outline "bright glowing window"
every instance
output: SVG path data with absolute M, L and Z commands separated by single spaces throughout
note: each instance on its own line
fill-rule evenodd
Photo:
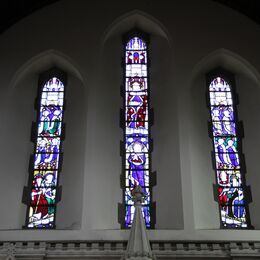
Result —
M 145 193 L 145 197 L 142 208 L 145 221 L 147 227 L 152 227 L 151 210 L 150 164 L 151 159 L 150 138 L 149 98 L 149 84 L 148 61 L 148 42 L 139 34 L 134 34 L 130 37 L 128 37 L 124 44 L 125 49 L 124 62 L 124 147 L 124 196 L 123 194 L 125 207 L 124 212 L 124 227 L 130 227 L 133 221 L 134 209 L 134 204 L 131 198 L 131 191 L 135 185 L 140 185 Z
M 34 129 L 34 134 L 35 148 L 30 167 L 30 176 L 29 180 L 30 198 L 28 202 L 28 208 L 26 226 L 28 228 L 54 228 L 55 226 L 56 205 L 58 201 L 58 189 L 59 173 L 61 169 L 61 145 L 63 134 L 63 125 L 64 99 L 65 81 L 54 73 L 51 73 L 50 76 L 40 83 L 37 106 L 37 129 Z
M 245 183 L 244 163 L 241 148 L 241 138 L 238 125 L 240 125 L 238 121 L 236 105 L 235 82 L 231 74 L 227 77 L 222 73 L 213 73 L 209 78 L 207 85 L 207 89 L 209 94 L 209 104 L 211 117 L 210 132 L 213 142 L 213 148 L 214 166 L 216 173 L 216 188 L 217 200 L 219 204 L 221 224 L 221 227 L 226 228 L 251 228 L 248 207 L 248 190 Z

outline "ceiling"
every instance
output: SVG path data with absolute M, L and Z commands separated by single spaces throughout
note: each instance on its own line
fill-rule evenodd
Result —
M 15 23 L 37 10 L 45 6 L 56 2 L 61 0 L 7 0 L 1 1 L 0 8 L 0 33 L 2 33 Z M 260 25 L 260 0 L 207 0 L 210 1 L 214 1 L 227 6 L 227 7 L 232 8 L 247 16 L 254 21 Z

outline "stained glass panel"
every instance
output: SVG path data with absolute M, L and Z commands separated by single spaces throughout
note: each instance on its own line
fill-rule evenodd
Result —
M 213 143 L 215 158 L 216 175 L 218 190 L 218 197 L 222 226 L 229 228 L 248 228 L 248 213 L 246 209 L 246 203 L 244 197 L 244 184 L 242 180 L 240 155 L 239 144 L 239 138 L 237 134 L 233 100 L 231 87 L 222 77 L 217 77 L 212 80 L 209 86 L 209 93 L 211 116 L 212 127 Z
M 54 77 L 47 81 L 43 87 L 41 94 L 40 105 L 38 109 L 38 125 L 33 167 L 33 177 L 31 189 L 31 197 L 28 212 L 27 228 L 53 228 L 54 226 L 56 207 L 56 197 L 58 181 L 58 176 L 60 165 L 61 143 L 64 96 L 64 85 L 58 78 Z
M 148 90 L 148 77 L 147 61 L 148 59 L 147 46 L 143 39 L 137 37 L 133 37 L 126 43 L 125 50 L 125 130 L 125 134 L 124 138 L 125 142 L 125 190 L 124 194 L 125 212 L 125 227 L 130 227 L 133 220 L 134 208 L 134 204 L 132 200 L 131 191 L 134 185 L 140 185 L 143 189 L 145 196 L 142 209 L 145 220 L 146 226 L 150 227 L 151 223 L 150 214 L 151 198 L 149 173 L 150 162 L 149 139 L 149 113 Z

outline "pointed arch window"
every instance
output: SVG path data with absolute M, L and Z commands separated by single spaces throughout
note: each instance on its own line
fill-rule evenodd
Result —
M 123 40 L 124 48 L 124 58 L 123 62 L 124 72 L 124 83 L 122 92 L 124 99 L 124 106 L 122 116 L 122 127 L 124 131 L 124 141 L 122 146 L 123 162 L 122 185 L 123 191 L 124 219 L 121 227 L 127 228 L 131 226 L 133 220 L 134 210 L 134 204 L 131 195 L 131 191 L 135 185 L 140 185 L 144 191 L 145 197 L 142 207 L 142 210 L 146 225 L 149 229 L 154 226 L 153 208 L 151 186 L 152 186 L 151 167 L 151 140 L 150 136 L 151 114 L 149 102 L 149 83 L 148 60 L 148 46 L 149 42 L 147 34 L 135 31 L 126 35 Z
M 242 140 L 242 124 L 238 120 L 237 106 L 238 100 L 235 90 L 235 80 L 232 74 L 222 69 L 219 69 L 208 74 L 207 79 L 208 104 L 210 109 L 211 121 L 209 127 L 209 132 L 213 142 L 213 164 L 216 174 L 215 198 L 219 205 L 221 225 L 222 228 L 251 228 L 248 206 L 250 195 L 249 189 L 246 185 L 245 178 L 245 166 L 244 157 L 242 153 L 241 138 Z
M 37 122 L 33 123 L 32 132 L 32 140 L 35 144 L 34 153 L 31 157 L 29 171 L 29 184 L 26 190 L 27 194 L 26 204 L 28 205 L 26 223 L 26 228 L 55 228 L 56 205 L 60 198 L 59 176 L 61 169 L 62 159 L 61 146 L 64 135 L 63 115 L 64 111 L 64 97 L 66 81 L 66 75 L 62 72 L 56 69 L 53 69 L 41 75 L 39 79 L 38 97 L 36 100 L 37 118 Z

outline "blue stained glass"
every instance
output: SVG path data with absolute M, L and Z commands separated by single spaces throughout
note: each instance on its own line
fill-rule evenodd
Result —
M 59 152 L 60 144 L 60 138 L 53 138 L 39 137 L 37 138 L 36 153 L 57 153 Z
M 134 185 L 140 185 L 143 189 L 145 196 L 142 209 L 146 224 L 147 227 L 150 227 L 150 209 L 151 197 L 149 183 L 150 183 L 149 178 L 150 153 L 149 148 L 149 107 L 148 100 L 147 59 L 148 61 L 146 43 L 141 39 L 133 36 L 125 46 L 125 138 L 125 188 L 124 201 L 126 206 L 125 227 L 130 227 L 133 221 L 134 205 L 132 200 L 131 191 Z
M 211 82 L 209 87 L 209 91 L 218 91 L 216 92 L 226 91 L 231 92 L 231 89 L 229 85 L 225 80 L 220 77 L 215 78 L 212 82 Z
M 150 226 L 151 221 L 150 212 L 150 207 L 145 205 L 143 205 L 142 209 L 142 213 L 144 217 L 146 226 L 147 227 L 149 228 L 151 225 Z M 134 213 L 135 209 L 133 205 L 127 205 L 126 208 L 126 213 L 125 222 L 128 223 L 132 223 L 134 215 Z
M 231 87 L 223 78 L 218 77 L 213 79 L 209 86 L 209 92 L 211 115 L 212 128 L 214 152 L 215 152 L 216 170 L 218 189 L 218 197 L 221 216 L 221 220 L 223 227 L 232 228 L 248 228 L 246 205 L 244 197 L 244 187 L 241 175 L 241 167 L 239 145 L 239 139 L 237 134 Z
M 229 121 L 212 121 L 213 133 L 214 136 L 224 136 L 222 135 L 229 136 L 235 136 L 237 134 L 236 131 L 235 122 Z
M 56 208 L 56 190 L 58 182 L 58 173 L 60 166 L 61 140 L 63 115 L 64 93 L 64 84 L 58 79 L 54 77 L 46 82 L 41 93 L 40 108 L 39 106 L 38 127 L 34 158 L 34 168 L 31 192 L 31 199 L 28 214 L 28 221 L 27 228 L 53 228 L 54 224 Z
M 62 119 L 62 107 L 58 106 L 54 106 L 51 105 L 47 106 L 42 106 L 40 110 L 40 120 L 43 121 L 61 121 Z
M 132 37 L 134 38 L 130 39 L 126 45 L 126 50 L 134 50 L 138 51 L 142 50 L 146 50 L 147 48 L 146 44 L 141 38 L 137 37 Z
M 139 178 L 140 179 L 142 180 L 140 185 L 143 187 L 145 187 L 143 186 L 149 187 L 149 171 L 145 169 L 140 170 L 140 171 L 132 169 L 129 169 L 127 173 L 126 171 L 126 186 L 129 187 L 133 187 L 135 183 L 135 180 Z M 141 177 L 138 177 L 139 176 Z

